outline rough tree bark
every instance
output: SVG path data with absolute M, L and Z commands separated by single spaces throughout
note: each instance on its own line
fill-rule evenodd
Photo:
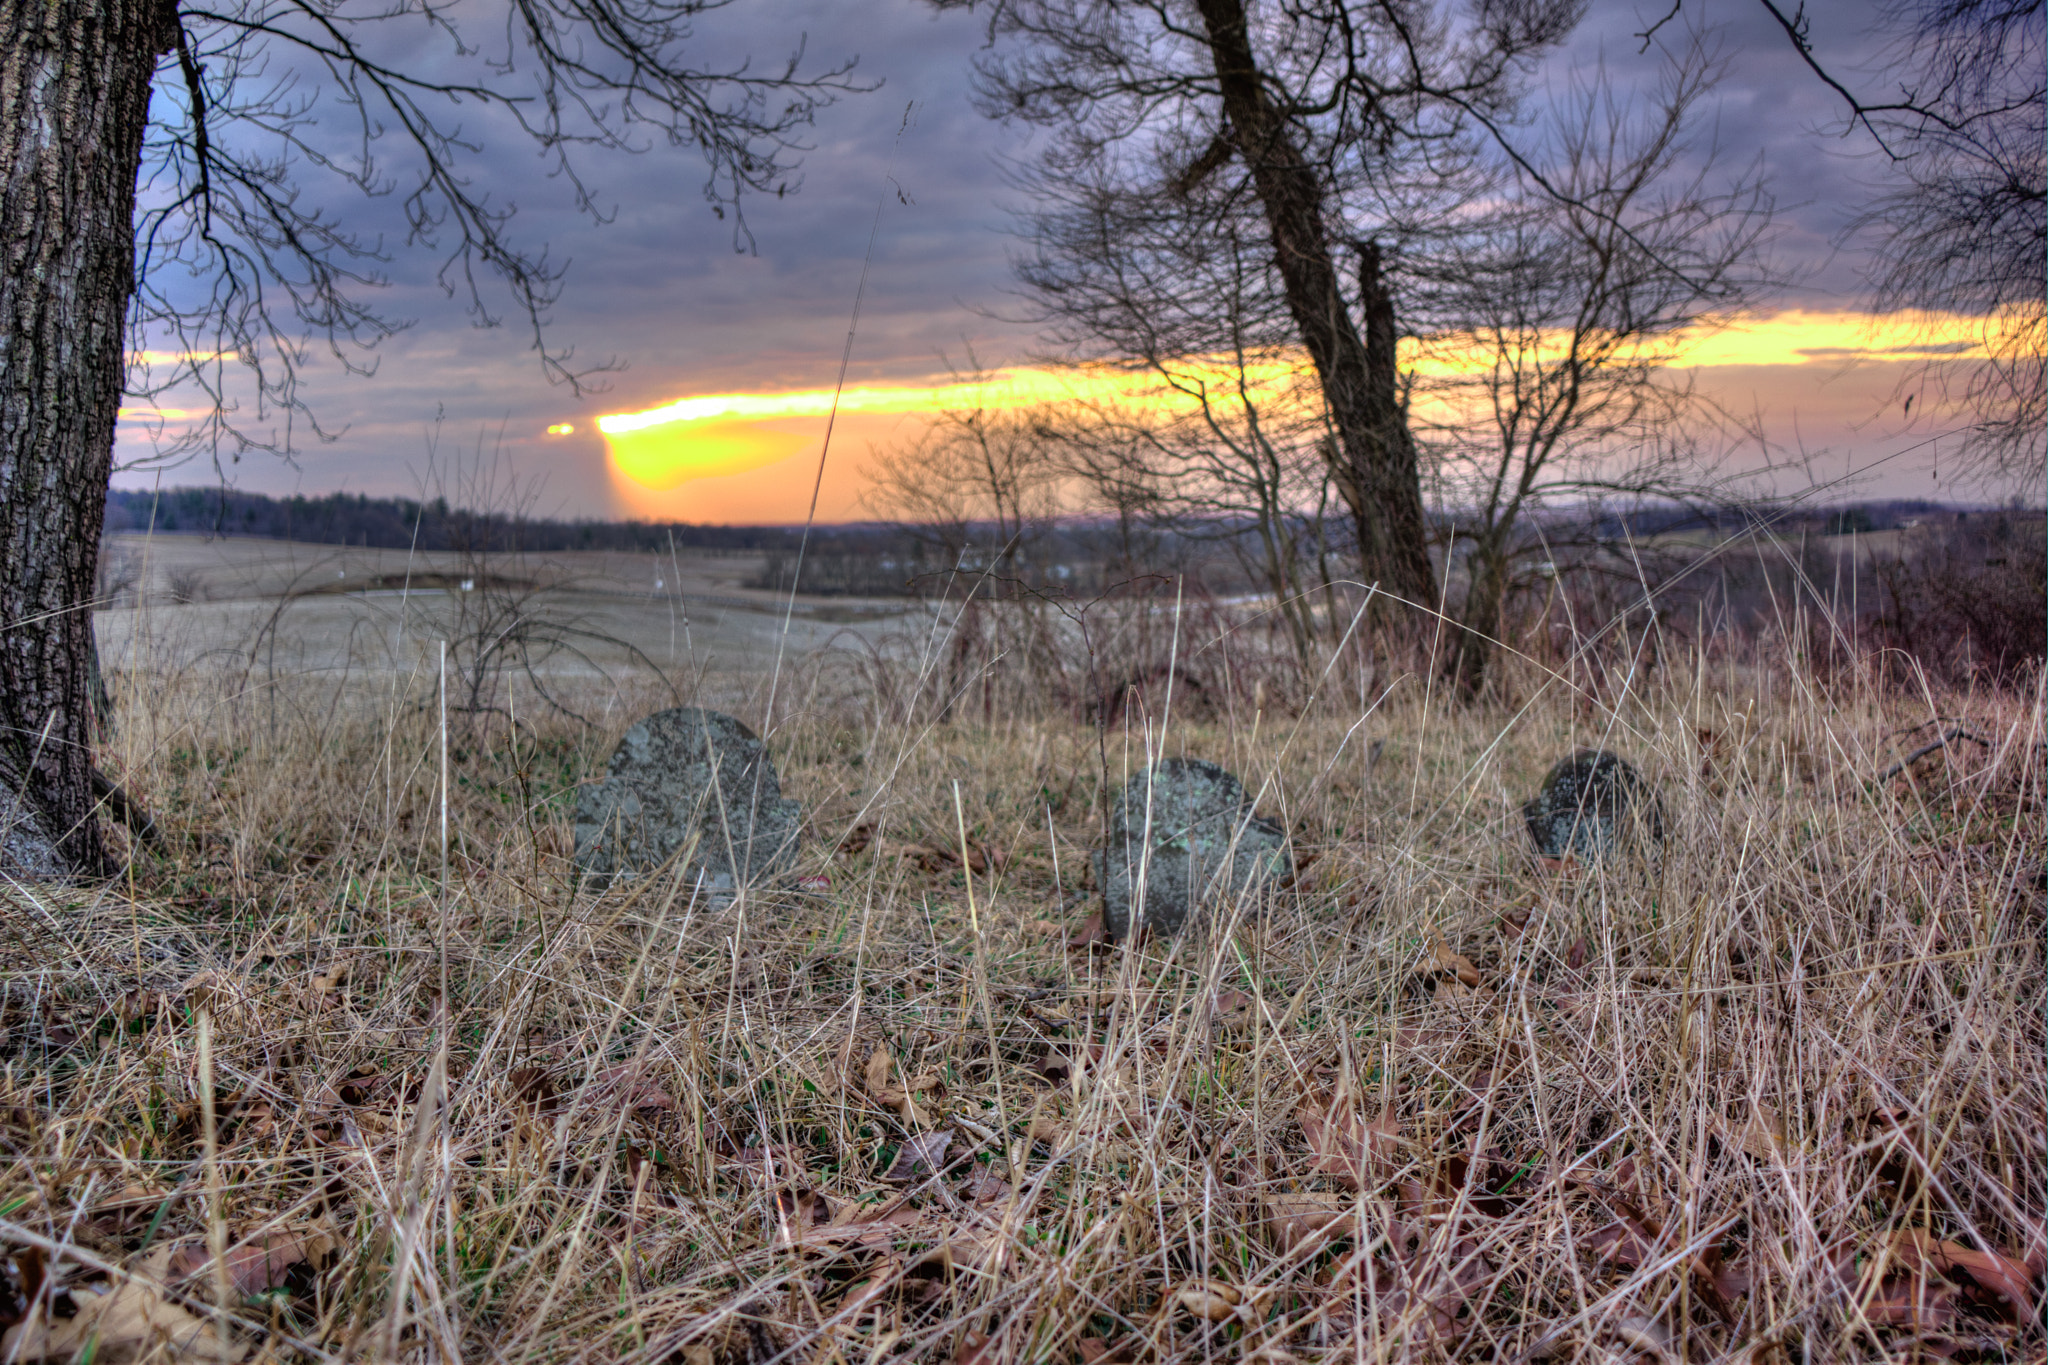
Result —
M 1505 532 L 1475 543 L 1468 558 L 1470 581 L 1448 672 L 1455 682 L 1460 697 L 1469 701 L 1476 698 L 1486 689 L 1509 585 Z
M 92 602 L 115 424 L 123 390 L 126 314 L 134 287 L 133 224 L 137 177 L 156 59 L 174 35 L 172 9 L 161 0 L 0 0 L 0 401 L 0 860 L 32 874 L 102 871 L 106 860 L 95 804 L 89 679 L 93 656 Z
M 1339 443 L 1333 474 L 1356 523 L 1362 574 L 1384 591 L 1425 606 L 1435 602 L 1415 448 L 1399 400 L 1393 359 L 1394 315 L 1375 247 L 1364 252 L 1366 336 L 1361 336 L 1343 297 L 1325 216 L 1323 187 L 1265 86 L 1251 43 L 1243 0 L 1197 0 L 1211 51 L 1226 120 L 1262 203 L 1290 312 L 1316 369 Z

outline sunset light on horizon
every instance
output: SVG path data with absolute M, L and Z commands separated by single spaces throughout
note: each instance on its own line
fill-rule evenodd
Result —
M 598 418 L 617 497 L 632 515 L 709 521 L 802 519 L 813 480 L 818 447 L 836 397 L 831 389 L 691 394 L 642 410 L 607 414 Z M 1676 366 L 1701 371 L 1747 369 L 1810 375 L 1817 391 L 1852 366 L 1982 354 L 1987 320 L 1959 315 L 1889 314 L 1794 309 L 1712 322 L 1674 339 Z M 1153 373 L 1100 365 L 1010 367 L 969 377 L 929 376 L 851 386 L 837 395 L 838 431 L 821 517 L 853 516 L 868 445 L 899 435 L 926 413 L 976 406 L 1009 409 L 1066 401 L 1155 403 L 1170 397 Z M 1471 346 L 1428 347 L 1409 338 L 1401 346 L 1404 367 L 1437 374 L 1474 371 L 1483 361 Z M 1262 386 L 1285 376 L 1289 362 L 1275 360 L 1256 367 L 1252 378 Z

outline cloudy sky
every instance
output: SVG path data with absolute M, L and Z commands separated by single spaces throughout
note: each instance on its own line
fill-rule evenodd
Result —
M 373 378 L 313 360 L 307 393 L 332 442 L 305 441 L 290 460 L 255 452 L 223 467 L 234 486 L 265 493 L 446 491 L 459 502 L 478 468 L 522 486 L 537 514 L 750 522 L 803 520 L 824 435 L 823 398 L 835 384 L 872 229 L 874 242 L 847 381 L 855 397 L 834 432 L 818 514 L 826 520 L 860 516 L 861 471 L 872 445 L 908 437 L 951 364 L 1024 365 L 1035 352 L 1030 332 L 992 318 L 1009 307 L 1009 203 L 1001 160 L 1030 152 L 1026 134 L 983 120 L 970 105 L 971 65 L 983 37 L 973 17 L 935 13 L 921 0 L 739 0 L 704 34 L 707 44 L 780 58 L 800 39 L 817 62 L 850 56 L 880 90 L 842 99 L 812 129 L 800 193 L 747 205 L 755 253 L 735 252 L 731 227 L 704 203 L 702 162 L 687 148 L 587 159 L 582 167 L 613 219 L 600 227 L 581 217 L 530 147 L 483 121 L 474 177 L 520 207 L 518 233 L 572 262 L 565 293 L 551 320 L 551 341 L 623 366 L 586 397 L 549 383 L 518 328 L 481 329 L 432 286 L 433 257 L 398 253 L 378 306 L 415 324 L 383 346 Z M 1836 239 L 1882 171 L 1864 140 L 1840 136 L 1839 110 L 1755 0 L 1685 0 L 1685 13 L 1715 30 L 1730 67 L 1716 94 L 1715 135 L 1732 161 L 1760 158 L 1782 213 L 1778 255 L 1797 281 L 1775 298 L 1783 335 L 1761 329 L 1752 348 L 1720 347 L 1698 382 L 1726 404 L 1760 414 L 1773 441 L 1811 456 L 1817 477 L 1862 473 L 1863 495 L 1967 495 L 1944 483 L 1928 429 L 1904 427 L 1891 401 L 1904 369 L 1874 354 L 1896 341 L 1855 317 L 1861 257 Z M 1650 76 L 1632 35 L 1669 7 L 1668 0 L 1599 0 L 1545 79 L 1602 59 L 1621 82 Z M 166 395 L 164 424 L 138 404 L 121 428 L 119 486 L 205 484 L 216 476 L 204 459 L 164 470 L 149 460 L 160 431 L 177 429 L 181 396 Z M 1867 5 L 1858 0 L 1809 3 L 1816 49 L 1839 71 L 1875 85 Z M 691 402 L 688 425 L 622 421 L 609 445 L 598 422 Z M 334 209 L 379 229 L 391 206 L 334 197 Z M 439 61 L 432 34 L 399 34 L 392 42 Z

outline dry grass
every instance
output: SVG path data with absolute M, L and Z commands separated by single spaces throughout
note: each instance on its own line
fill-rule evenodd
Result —
M 1212 686 L 1192 719 L 1127 708 L 1107 735 L 1030 703 L 1032 680 L 940 723 L 885 654 L 783 678 L 771 747 L 813 822 L 803 890 L 763 889 L 716 908 L 667 878 L 594 898 L 566 875 L 566 796 L 654 687 L 613 707 L 609 734 L 538 719 L 453 731 L 452 848 L 442 880 L 431 679 L 228 699 L 196 671 L 129 690 L 116 731 L 128 778 L 170 836 L 116 885 L 7 889 L 0 1235 L 18 1247 L 0 1294 L 37 1300 L 15 1359 L 97 1342 L 94 1357 L 882 1362 L 886 1360 L 2039 1360 L 2044 1206 L 2041 694 L 1904 701 L 1816 687 L 1788 666 L 1726 653 L 1544 686 L 1534 670 L 1511 679 L 1511 703 L 1450 711 L 1421 675 L 1336 666 L 1314 697 L 1258 711 L 1264 688 Z M 1138 769 L 1148 750 L 1210 756 L 1238 770 L 1298 840 L 1295 884 L 1176 942 L 1073 948 L 1102 779 Z M 1561 750 L 1605 740 L 1661 785 L 1674 837 L 1657 865 L 1557 878 L 1533 867 L 1516 807 Z M 1960 714 L 1987 746 L 1958 742 L 1875 786 L 1934 714 Z M 699 692 L 757 721 L 760 679 Z

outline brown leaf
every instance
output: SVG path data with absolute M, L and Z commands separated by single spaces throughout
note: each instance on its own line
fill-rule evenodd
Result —
M 1734 1135 L 1737 1145 L 1751 1158 L 1765 1162 L 1784 1162 L 1793 1150 L 1784 1122 L 1773 1110 L 1759 1104 L 1753 1104 L 1750 1118 Z
M 1067 1131 L 1067 1126 L 1061 1116 L 1054 1112 L 1042 1111 L 1032 1116 L 1026 1136 L 1032 1142 L 1042 1142 L 1056 1149 L 1063 1144 Z
M 865 1084 L 870 1093 L 879 1097 L 889 1086 L 893 1068 L 893 1055 L 885 1045 L 878 1045 L 871 1054 L 866 1065 L 864 1076 Z
M 911 1136 L 902 1145 L 891 1168 L 883 1179 L 893 1182 L 907 1182 L 930 1174 L 941 1168 L 952 1141 L 952 1134 L 947 1129 Z
M 645 1076 L 646 1063 L 629 1062 L 599 1071 L 593 1079 L 593 1085 L 608 1093 L 610 1103 L 628 1109 L 648 1109 L 671 1110 L 676 1108 L 676 1101 L 656 1083 Z
M 960 860 L 956 854 L 943 848 L 929 845 L 904 843 L 889 849 L 885 855 L 911 863 L 926 874 L 936 874 L 958 865 Z
M 953 1357 L 954 1365 L 996 1365 L 1002 1358 L 999 1336 L 968 1332 L 963 1338 Z
M 1128 1360 L 1130 1356 L 1129 1341 L 1113 1345 L 1098 1337 L 1084 1335 L 1077 1340 L 1076 1347 L 1083 1365 L 1113 1365 Z
M 317 1272 L 337 1249 L 337 1242 L 325 1226 L 309 1225 L 272 1230 L 229 1247 L 224 1257 L 230 1281 L 237 1293 L 245 1297 L 283 1288 L 294 1271 L 304 1265 Z M 202 1286 L 211 1279 L 212 1258 L 204 1243 L 187 1243 L 173 1249 L 166 1266 L 171 1283 Z
M 1003 871 L 1008 863 L 1007 852 L 998 844 L 969 841 L 967 864 L 972 873 L 980 874 Z
M 69 1315 L 53 1315 L 48 1295 L 27 1318 L 0 1336 L 0 1359 L 30 1361 L 90 1358 L 104 1362 L 173 1359 L 185 1365 L 238 1362 L 247 1358 L 251 1348 L 228 1339 L 211 1324 L 173 1300 L 164 1286 L 172 1248 L 161 1247 L 135 1267 L 130 1278 L 73 1285 L 60 1297 Z
M 1233 1286 L 1213 1280 L 1191 1280 L 1174 1291 L 1173 1298 L 1178 1305 L 1196 1317 L 1212 1322 L 1221 1322 L 1231 1319 L 1242 1299 L 1240 1292 Z
M 1381 1297 L 1379 1306 L 1382 1317 L 1391 1326 L 1399 1323 L 1415 1331 L 1421 1340 L 1448 1343 L 1460 1338 L 1477 1318 L 1480 1305 L 1474 1299 L 1474 1292 L 1490 1281 L 1494 1269 L 1470 1239 L 1458 1239 L 1446 1260 L 1439 1261 L 1430 1255 L 1431 1237 L 1421 1236 L 1415 1254 L 1404 1262 L 1407 1284 Z M 1470 1318 L 1460 1317 L 1463 1309 L 1472 1309 Z
M 507 1080 L 513 1102 L 534 1107 L 543 1113 L 550 1113 L 559 1108 L 554 1082 L 548 1071 L 541 1066 L 522 1066 L 509 1073 Z
M 812 1228 L 830 1223 L 833 1215 L 829 1200 L 819 1191 L 804 1185 L 788 1185 L 775 1192 L 775 1208 L 778 1238 L 785 1227 L 792 1240 L 801 1241 Z
M 1475 965 L 1467 958 L 1452 951 L 1444 938 L 1438 936 L 1432 947 L 1433 964 L 1438 972 L 1452 976 L 1467 989 L 1477 989 L 1481 983 L 1481 977 Z
M 1254 1023 L 1254 999 L 1248 993 L 1232 989 L 1217 992 L 1212 998 L 1210 1011 L 1212 1022 L 1219 1028 L 1234 1030 L 1249 1028 Z
M 1671 1365 L 1679 1360 L 1671 1334 L 1662 1324 L 1647 1316 L 1635 1315 L 1621 1318 L 1612 1324 L 1608 1331 L 1631 1350 L 1652 1356 L 1664 1365 Z
M 1565 960 L 1566 966 L 1574 971 L 1583 969 L 1591 955 L 1591 947 L 1587 938 L 1580 936 L 1571 943 L 1567 950 Z
M 1098 910 L 1090 916 L 1069 940 L 1068 947 L 1072 949 L 1088 949 L 1112 946 L 1113 942 L 1108 934 L 1103 914 Z
M 865 822 L 857 825 L 844 836 L 837 847 L 837 852 L 844 855 L 854 855 L 864 851 L 872 844 L 875 833 L 874 824 Z
M 965 1192 L 967 1198 L 976 1203 L 989 1203 L 1006 1195 L 1011 1190 L 1010 1182 L 991 1168 L 982 1168 L 968 1186 Z
M 1397 1119 L 1390 1109 L 1371 1121 L 1337 1095 L 1318 1102 L 1303 1102 L 1295 1113 L 1315 1158 L 1310 1170 L 1337 1177 L 1355 1189 L 1367 1189 L 1384 1183 L 1400 1167 L 1403 1144 Z
M 1936 1239 L 1927 1229 L 1917 1228 L 1895 1232 L 1890 1239 L 1891 1254 L 1908 1272 L 1933 1272 L 1962 1285 L 1966 1300 L 1995 1310 L 2015 1322 L 2030 1317 L 2037 1300 L 2034 1273 L 2026 1263 L 1996 1252 L 1979 1251 L 1957 1243 Z
M 1874 1324 L 1911 1327 L 1924 1332 L 1941 1332 L 1954 1325 L 1961 1315 L 1956 1303 L 1957 1294 L 1954 1286 L 1916 1276 L 1889 1277 L 1871 1289 L 1859 1304 L 1862 1315 Z
M 1339 1238 L 1357 1236 L 1358 1220 L 1354 1209 L 1327 1196 L 1308 1194 L 1274 1194 L 1265 1198 L 1268 1229 L 1276 1246 L 1284 1253 L 1297 1256 L 1316 1250 Z
M 1626 1201 L 1614 1201 L 1614 1221 L 1599 1229 L 1581 1242 L 1581 1246 L 1592 1251 L 1598 1259 L 1629 1269 L 1635 1269 L 1653 1259 L 1657 1233 Z

